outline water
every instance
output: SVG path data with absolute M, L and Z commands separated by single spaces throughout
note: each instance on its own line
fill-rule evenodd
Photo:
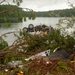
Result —
M 38 17 L 34 20 L 29 20 L 28 18 L 26 22 L 18 23 L 12 23 L 12 25 L 8 28 L 6 28 L 2 26 L 0 29 L 0 34 L 2 34 L 6 32 L 13 31 L 19 28 L 28 27 L 29 24 L 33 24 L 34 26 L 42 24 L 45 24 L 49 26 L 50 25 L 54 27 L 56 27 L 56 25 L 54 24 L 58 23 L 58 19 L 60 18 L 54 17 Z M 1 25 L 1 24 L 0 23 L 0 25 Z
M 20 28 L 21 29 L 24 27 L 28 27 L 29 24 L 33 24 L 34 26 L 42 24 L 44 24 L 48 26 L 50 26 L 50 25 L 55 28 L 57 23 L 58 23 L 59 18 L 57 17 L 38 17 L 34 20 L 29 20 L 28 18 L 26 22 L 18 23 L 12 23 L 12 25 L 8 28 L 3 27 L 3 24 L 0 24 L 1 25 L 0 30 L 0 36 L 5 33 L 9 32 L 14 31 Z M 15 38 L 13 34 L 10 34 L 6 36 L 10 36 L 5 38 L 4 38 L 8 43 L 10 45 L 13 43 L 16 38 L 16 36 Z

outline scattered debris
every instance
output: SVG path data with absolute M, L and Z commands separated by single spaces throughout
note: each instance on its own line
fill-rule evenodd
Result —
M 11 61 L 13 62 L 8 62 L 7 66 L 11 69 L 11 68 L 22 67 L 23 66 L 22 63 L 23 65 L 22 61 Z M 20 65 L 20 66 L 19 67 L 19 65 Z
M 29 67 L 29 73 L 33 73 L 34 72 L 35 73 L 40 70 L 42 75 L 45 75 L 46 74 L 55 68 L 57 63 L 60 61 L 58 60 L 50 60 L 50 58 L 45 56 L 37 56 L 32 62 Z
M 36 75 L 37 71 L 38 72 L 42 73 L 39 75 L 47 75 L 51 74 L 55 75 L 59 75 L 60 72 L 62 75 L 66 74 L 64 75 L 70 75 L 68 74 L 75 75 L 75 70 L 74 72 L 75 68 L 74 69 L 75 66 L 74 67 L 75 62 L 74 63 L 74 64 L 68 61 L 64 62 L 66 61 L 59 60 L 55 59 L 57 60 L 52 60 L 48 57 L 44 56 L 38 56 L 33 60 L 32 61 L 28 66 L 29 66 L 29 67 L 27 75 L 31 75 L 32 74 Z
M 29 57 L 30 58 L 26 58 L 25 61 L 33 60 L 34 59 L 38 56 L 46 56 L 46 52 L 48 57 L 50 54 L 50 49 L 48 50 L 41 52 Z
M 4 69 L 5 73 L 6 72 L 10 71 L 8 69 Z

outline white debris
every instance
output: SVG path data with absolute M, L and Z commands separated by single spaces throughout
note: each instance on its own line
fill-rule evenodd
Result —
M 23 63 L 21 62 L 23 61 L 11 61 L 13 62 L 8 62 L 8 66 L 10 66 L 15 67 Z
M 18 68 L 23 68 L 23 65 L 18 65 Z
M 5 72 L 8 72 L 8 69 L 4 69 Z
M 49 64 L 48 60 L 46 63 L 47 64 Z
M 47 51 L 49 56 L 50 54 L 50 49 L 45 51 L 44 51 L 34 55 L 26 59 L 25 60 L 25 61 L 29 61 L 31 59 L 32 60 L 36 58 L 38 56 L 46 56 L 45 52 Z

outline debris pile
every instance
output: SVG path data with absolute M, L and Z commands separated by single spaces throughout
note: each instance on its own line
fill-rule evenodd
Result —
M 26 74 L 30 75 L 34 73 L 35 74 L 38 72 L 40 72 L 40 75 L 49 75 L 50 74 L 59 75 L 59 72 L 63 73 L 62 74 L 62 75 L 66 74 L 67 75 L 71 74 L 74 75 L 75 73 L 74 69 L 75 69 L 74 65 L 75 63 L 67 62 L 59 60 L 52 60 L 48 57 L 44 56 L 37 56 L 30 64 L 29 66 L 28 73 Z
M 50 60 L 48 57 L 44 56 L 37 56 L 32 62 L 29 67 L 29 73 L 34 73 L 32 72 L 36 73 L 38 71 L 42 72 L 40 73 L 44 75 L 51 72 L 57 65 L 57 62 L 58 64 L 59 60 Z

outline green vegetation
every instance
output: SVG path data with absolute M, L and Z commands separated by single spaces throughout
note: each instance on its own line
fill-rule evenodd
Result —
M 35 51 L 40 49 L 41 50 L 46 50 L 47 48 L 47 44 L 43 43 L 47 40 L 43 37 L 41 37 L 37 35 L 33 35 L 35 36 L 31 36 L 29 40 L 27 41 L 29 46 L 28 47 L 28 51 Z M 38 38 L 37 39 L 37 37 L 38 37 Z
M 60 49 L 64 49 L 68 52 L 71 53 L 74 49 L 75 40 L 74 37 L 73 37 L 69 35 L 66 36 L 62 35 L 61 34 L 61 30 L 55 29 L 57 30 L 55 30 L 48 35 L 46 37 L 49 42 L 49 46 L 51 50 L 53 50 L 58 47 L 62 48 Z
M 27 32 L 24 30 L 22 30 L 20 29 L 19 35 L 15 34 L 16 37 L 17 35 L 18 41 L 15 45 L 17 46 L 17 48 L 13 48 L 12 54 L 11 51 L 10 53 L 11 49 L 9 50 L 8 48 L 9 52 L 4 54 L 3 56 L 2 54 L 3 58 L 8 57 L 10 57 L 10 59 L 7 58 L 3 60 L 4 63 L 14 60 L 18 59 L 19 60 L 25 60 L 23 59 L 27 56 L 20 57 L 19 55 L 20 55 L 19 49 L 20 50 L 22 50 L 25 51 L 21 53 L 24 53 L 26 51 L 28 51 L 26 52 L 31 54 L 29 55 L 35 54 L 35 53 L 49 49 L 51 50 L 51 54 L 55 48 L 60 47 L 60 48 L 65 50 L 69 53 L 72 53 L 74 50 L 75 40 L 74 35 L 75 37 L 75 33 L 74 32 L 69 35 L 70 34 L 63 33 L 66 32 L 66 26 L 64 31 L 64 29 L 61 25 L 62 19 L 61 22 L 60 21 L 57 29 L 53 29 L 52 31 L 49 32 L 49 30 L 47 35 L 32 35 Z M 2 44 L 1 42 L 0 48 L 1 50 L 6 47 L 8 46 L 6 45 L 5 47 L 3 42 Z M 24 44 L 20 45 L 18 45 L 18 42 L 20 44 L 23 42 L 23 43 Z M 44 28 L 44 30 L 46 26 L 47 27 L 46 25 Z M 20 47 L 21 45 L 21 49 L 20 48 Z M 17 56 L 19 57 L 14 57 Z M 14 47 L 13 45 L 12 47 Z M 69 27 L 70 29 L 70 26 Z M 39 28 L 40 30 L 40 27 Z
M 25 56 L 21 57 L 23 56 L 20 57 L 20 52 L 24 54 L 25 52 L 26 50 L 28 54 L 29 52 L 30 54 L 28 55 L 31 55 L 39 52 L 42 51 L 50 49 L 51 50 L 51 54 L 55 48 L 60 47 L 60 48 L 65 50 L 69 53 L 71 54 L 74 50 L 75 41 L 74 34 L 75 36 L 74 32 L 73 34 L 69 35 L 70 34 L 63 34 L 62 36 L 61 29 L 54 29 L 54 30 L 50 32 L 46 35 L 41 35 L 43 36 L 37 35 L 32 35 L 27 32 L 24 31 L 24 33 L 21 29 L 20 32 L 20 34 L 19 35 L 15 34 L 17 36 L 18 40 L 18 43 L 16 40 L 16 42 L 15 46 L 17 46 L 17 48 L 13 48 L 12 54 L 11 51 L 10 53 L 11 49 L 7 49 L 9 50 L 9 52 L 4 54 L 5 55 L 2 55 L 4 59 L 6 57 L 6 59 L 2 62 L 6 62 L 5 63 L 7 62 L 18 59 L 19 60 L 25 60 L 23 59 L 27 57 Z M 3 48 L 8 47 L 6 46 L 8 45 L 4 46 L 4 43 L 1 43 L 0 47 L 2 51 Z M 22 45 L 17 45 L 19 44 L 17 43 L 21 44 L 22 42 Z M 20 50 L 24 51 L 24 52 L 18 51 Z M 7 58 L 8 57 L 10 57 L 10 59 Z M 19 57 L 14 57 L 17 56 Z M 70 35 L 74 35 L 72 36 Z M 14 47 L 13 45 L 12 47 Z
M 1 50 L 8 46 L 8 44 L 4 39 L 0 38 L 0 50 Z
M 1 52 L 4 48 L 8 47 L 8 44 L 4 39 L 0 38 L 0 50 Z M 2 65 L 5 61 L 5 54 L 2 55 L 0 54 L 1 59 L 0 57 L 0 63 L 2 63 Z M 5 49 L 8 50 L 8 49 L 9 48 Z
M 12 5 L 0 5 L 0 23 L 5 23 L 18 22 L 22 22 L 23 16 L 23 10 L 17 6 L 15 5 L 16 6 Z
M 0 23 L 14 23 L 18 22 L 16 23 L 21 22 L 23 21 L 23 17 L 24 19 L 25 22 L 26 20 L 26 14 L 24 17 L 24 12 L 25 13 L 27 12 L 23 11 L 23 8 L 21 8 L 15 5 L 0 5 Z M 35 19 L 35 15 L 33 10 L 28 9 L 30 14 L 29 14 L 28 18 L 34 20 Z
M 70 17 L 75 16 L 74 11 L 75 13 L 74 9 L 62 9 L 64 10 L 59 10 L 49 11 L 48 14 L 49 12 L 49 17 Z
M 57 10 L 47 11 L 35 12 L 36 17 L 70 17 L 75 16 L 75 12 L 74 9 L 64 9 L 62 10 Z M 25 12 L 24 14 L 25 16 L 29 16 L 30 12 Z
M 74 17 L 73 19 L 67 19 L 68 22 L 66 22 L 66 27 L 62 27 L 62 25 L 60 24 L 64 23 L 63 20 L 59 20 L 58 28 L 56 29 L 55 29 L 46 35 L 38 36 L 40 35 L 32 35 L 24 31 L 24 33 L 21 29 L 20 31 L 20 35 L 14 34 L 18 37 L 18 41 L 16 45 L 15 43 L 15 47 L 13 44 L 12 47 L 9 47 L 7 42 L 4 39 L 0 38 L 0 64 L 5 64 L 10 61 L 20 60 L 24 61 L 25 57 L 26 58 L 30 56 L 26 56 L 25 53 L 29 53 L 29 51 L 31 55 L 36 53 L 38 53 L 38 51 L 43 51 L 49 49 L 51 49 L 52 53 L 54 49 L 58 47 L 60 47 L 60 48 L 65 50 L 69 53 L 70 53 L 74 52 L 72 51 L 75 50 L 74 45 L 75 47 L 75 32 L 71 33 L 70 35 L 66 33 L 66 29 L 68 28 L 72 28 L 74 24 L 74 19 L 75 21 Z M 73 9 L 59 10 L 44 12 L 35 12 L 35 14 L 34 13 L 33 11 L 29 12 L 25 12 L 20 8 L 16 6 L 10 5 L 0 5 L 0 23 L 5 23 L 18 22 L 22 22 L 23 15 L 27 15 L 24 17 L 28 17 L 29 15 L 29 19 L 35 19 L 35 15 L 37 16 L 40 17 L 68 17 L 75 16 L 74 11 Z M 61 75 L 64 73 L 62 72 L 66 72 L 68 75 L 72 75 L 72 73 L 73 73 L 71 68 L 69 66 L 68 68 L 67 62 L 59 61 L 56 68 L 54 70 L 58 72 L 55 72 L 59 74 L 57 75 Z M 29 66 L 27 67 L 20 69 L 26 72 L 26 73 L 30 71 L 27 70 L 29 70 Z M 32 75 L 41 75 L 41 73 L 39 70 L 35 73 L 29 74 Z M 8 75 L 2 71 L 0 71 L 0 75 Z M 21 0 L 16 0 L 18 5 L 23 1 Z M 8 73 L 10 73 L 10 75 L 12 75 L 14 74 L 14 71 L 12 71 Z M 52 73 L 50 74 L 48 75 L 55 75 Z M 25 52 L 18 51 L 21 50 Z M 20 56 L 20 55 L 24 55 L 25 56 Z M 12 1 L 16 2 L 14 0 Z M 24 18 L 25 20 L 27 19 L 25 18 Z M 48 41 L 49 43 L 46 42 Z M 40 28 L 39 29 L 40 31 Z M 6 50 L 3 50 L 4 49 Z
M 65 70 L 68 74 L 69 75 L 73 74 L 72 73 L 72 69 L 69 67 L 68 67 L 67 63 L 63 61 L 59 61 L 58 63 L 58 67 L 56 67 L 56 69 L 59 75 L 60 73 L 62 75 L 62 74 Z

